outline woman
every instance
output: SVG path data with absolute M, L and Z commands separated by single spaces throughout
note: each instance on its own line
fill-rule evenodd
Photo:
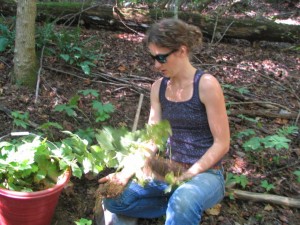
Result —
M 198 28 L 177 19 L 164 19 L 150 27 L 146 37 L 146 42 L 151 56 L 154 60 L 155 68 L 162 73 L 163 77 L 154 82 L 151 89 L 151 107 L 149 119 L 149 124 L 153 124 L 163 120 L 168 120 L 172 128 L 172 135 L 168 140 L 166 154 L 168 158 L 181 164 L 188 169 L 180 176 L 175 179 L 182 184 L 177 188 L 165 194 L 167 184 L 161 181 L 153 180 L 143 187 L 131 180 L 134 173 L 133 169 L 125 168 L 120 172 L 100 179 L 100 183 L 111 181 L 127 186 L 121 196 L 114 198 L 108 198 L 104 200 L 104 206 L 113 213 L 137 218 L 154 218 L 166 215 L 165 225 L 199 225 L 203 211 L 213 206 L 224 198 L 224 181 L 221 160 L 229 149 L 230 137 L 228 121 L 223 93 L 219 83 L 216 78 L 194 67 L 190 61 L 190 56 L 194 48 L 200 46 L 202 42 L 202 33 Z M 153 154 L 155 154 L 155 148 L 152 148 Z

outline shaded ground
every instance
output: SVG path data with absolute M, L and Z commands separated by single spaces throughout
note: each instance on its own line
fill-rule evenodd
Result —
M 240 40 L 229 40 L 218 45 L 210 44 L 207 39 L 202 49 L 198 50 L 193 60 L 196 66 L 214 74 L 223 85 L 228 107 L 232 139 L 230 151 L 223 162 L 227 174 L 247 175 L 249 182 L 244 189 L 240 184 L 236 184 L 236 188 L 253 192 L 264 193 L 265 189 L 261 185 L 261 180 L 266 180 L 276 188 L 269 190 L 271 194 L 300 199 L 300 187 L 293 172 L 300 169 L 299 159 L 300 153 L 300 134 L 289 135 L 290 142 L 288 149 L 282 148 L 277 150 L 273 147 L 257 152 L 244 150 L 243 145 L 246 139 L 236 135 L 247 129 L 253 129 L 260 138 L 275 134 L 278 129 L 288 126 L 299 126 L 300 94 L 300 63 L 299 52 L 291 49 L 291 45 L 285 44 L 261 42 L 258 46 L 252 47 L 250 43 Z M 101 43 L 99 48 L 93 50 L 99 54 L 104 54 L 104 61 L 96 61 L 97 67 L 92 69 L 92 76 L 88 77 L 79 70 L 68 66 L 57 58 L 44 56 L 43 65 L 37 103 L 35 103 L 35 93 L 22 88 L 20 89 L 10 84 L 9 72 L 12 68 L 12 54 L 1 55 L 0 68 L 0 120 L 2 125 L 0 129 L 0 137 L 16 129 L 7 110 L 29 112 L 31 124 L 30 129 L 49 121 L 60 123 L 65 129 L 74 131 L 80 128 L 95 127 L 100 127 L 105 124 L 116 126 L 125 125 L 132 128 L 140 93 L 145 95 L 141 111 L 138 127 L 142 127 L 147 121 L 149 109 L 149 92 L 151 83 L 160 76 L 153 69 L 153 63 L 141 41 L 141 37 L 129 34 L 107 31 L 83 30 L 82 39 L 87 38 L 94 34 Z M 226 198 L 221 204 L 221 210 L 214 213 L 206 213 L 201 224 L 206 225 L 220 224 L 224 225 L 239 224 L 264 224 L 293 225 L 299 224 L 300 218 L 299 209 L 271 203 Z M 94 194 L 98 186 L 95 178 L 84 177 L 80 180 L 74 178 L 62 194 L 53 221 L 53 225 L 68 225 L 81 218 L 93 218 Z M 100 91 L 102 102 L 111 102 L 117 110 L 111 115 L 111 119 L 104 123 L 89 122 L 90 108 L 85 99 L 81 100 L 80 108 L 84 115 L 79 112 L 75 119 L 54 111 L 55 105 L 65 103 L 80 90 L 93 89 Z M 151 220 L 141 220 L 138 225 L 156 225 L 163 224 L 163 219 Z M 56 138 L 61 135 L 57 130 L 52 131 Z

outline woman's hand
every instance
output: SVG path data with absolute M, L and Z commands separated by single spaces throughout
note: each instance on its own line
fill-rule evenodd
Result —
M 132 174 L 129 174 L 125 172 L 121 171 L 120 172 L 112 173 L 98 180 L 98 183 L 103 184 L 108 182 L 111 183 L 117 184 L 122 186 L 126 186 L 132 176 Z
M 175 178 L 177 184 L 184 182 L 191 179 L 192 178 L 197 174 L 195 174 L 193 173 L 188 170 L 187 171 L 183 173 L 179 176 Z
M 185 181 L 189 180 L 195 176 L 200 173 L 201 169 L 200 163 L 196 162 L 196 163 L 192 165 L 189 169 L 183 172 L 180 176 L 176 177 L 176 182 L 180 183 Z
M 121 194 L 132 176 L 130 173 L 127 173 L 123 171 L 119 172 L 118 172 L 110 174 L 98 180 L 99 184 L 100 183 L 97 193 L 101 196 L 105 198 L 112 198 L 116 197 Z

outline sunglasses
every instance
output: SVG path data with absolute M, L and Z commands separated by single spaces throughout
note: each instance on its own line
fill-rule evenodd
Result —
M 172 50 L 172 51 L 166 54 L 158 54 L 154 56 L 150 54 L 150 56 L 151 56 L 153 60 L 155 60 L 160 63 L 163 64 L 167 62 L 167 57 L 171 55 L 173 53 L 177 51 L 178 50 Z

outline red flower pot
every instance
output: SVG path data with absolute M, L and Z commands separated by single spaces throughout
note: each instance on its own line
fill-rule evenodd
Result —
M 45 190 L 33 192 L 22 192 L 12 191 L 0 188 L 0 224 L 3 225 L 50 225 L 60 194 L 62 190 L 69 180 L 72 173 L 68 170 L 62 177 L 54 187 Z

